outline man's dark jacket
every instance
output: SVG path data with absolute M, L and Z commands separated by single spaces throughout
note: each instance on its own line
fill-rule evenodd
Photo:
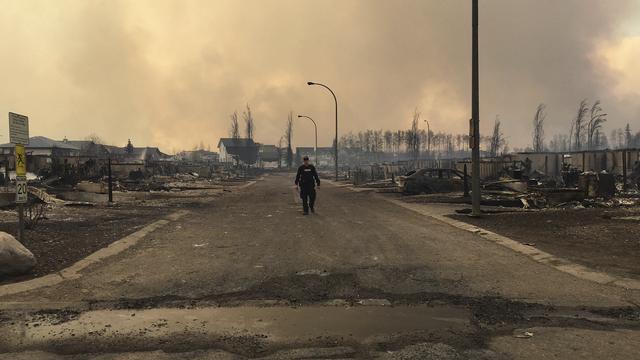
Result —
M 316 184 L 320 187 L 320 180 L 316 171 L 315 167 L 312 165 L 301 165 L 298 169 L 295 181 L 295 184 L 303 188 L 314 188 Z

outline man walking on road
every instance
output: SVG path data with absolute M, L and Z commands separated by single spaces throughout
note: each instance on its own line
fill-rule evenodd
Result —
M 314 166 L 310 164 L 308 156 L 304 156 L 303 163 L 298 169 L 295 181 L 296 186 L 298 187 L 303 204 L 303 215 L 308 215 L 310 209 L 313 214 L 314 212 L 314 205 L 316 196 L 315 185 L 320 186 L 320 181 L 318 175 Z

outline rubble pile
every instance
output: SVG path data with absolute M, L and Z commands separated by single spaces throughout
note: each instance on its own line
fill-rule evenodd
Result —
M 511 166 L 505 167 L 498 178 L 482 180 L 482 205 L 487 206 L 528 209 L 563 208 L 608 208 L 640 206 L 640 168 L 634 170 L 624 184 L 625 178 L 603 171 L 582 171 L 569 165 L 562 166 L 561 176 L 549 176 L 538 170 L 531 170 L 525 162 L 514 162 Z M 397 181 L 391 180 L 372 182 L 359 185 L 372 188 L 397 186 L 404 195 L 424 196 L 420 194 L 431 194 L 428 198 L 430 202 L 442 202 L 451 203 L 470 202 L 468 195 L 470 191 L 470 176 L 454 169 L 434 169 L 428 168 L 411 171 L 404 176 L 398 177 Z
M 583 172 L 567 167 L 562 173 L 562 178 L 551 178 L 538 171 L 527 175 L 521 174 L 520 178 L 516 179 L 508 175 L 509 171 L 498 181 L 487 182 L 483 184 L 483 196 L 498 198 L 504 201 L 518 199 L 524 209 L 602 207 L 607 208 L 627 206 L 640 206 L 640 191 L 623 186 L 621 180 L 603 170 L 597 173 L 592 171 Z

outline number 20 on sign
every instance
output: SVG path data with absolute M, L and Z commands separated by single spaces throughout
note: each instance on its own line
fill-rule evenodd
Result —
M 28 196 L 27 183 L 26 177 L 22 176 L 18 177 L 16 177 L 16 203 L 21 204 L 26 203 L 27 201 Z

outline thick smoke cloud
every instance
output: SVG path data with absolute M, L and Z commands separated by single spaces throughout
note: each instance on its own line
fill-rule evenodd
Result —
M 112 143 L 124 144 L 129 137 L 137 145 L 158 145 L 166 152 L 192 147 L 201 141 L 215 147 L 217 138 L 227 135 L 229 114 L 250 104 L 256 119 L 256 136 L 260 142 L 276 143 L 282 134 L 289 110 L 318 119 L 321 143 L 329 145 L 332 139 L 332 98 L 321 88 L 305 86 L 308 80 L 324 82 L 334 88 L 340 101 L 341 132 L 370 128 L 408 128 L 414 108 L 419 108 L 434 130 L 465 132 L 470 112 L 470 2 L 465 0 L 259 1 L 3 1 L 0 28 L 3 44 L 0 71 L 5 84 L 0 91 L 0 110 L 26 113 L 32 118 L 32 133 L 57 138 L 82 138 L 93 132 Z M 481 0 L 481 128 L 486 133 L 499 113 L 511 146 L 526 146 L 530 142 L 531 120 L 538 102 L 548 104 L 547 135 L 566 130 L 580 98 L 601 99 L 610 119 L 606 128 L 639 125 L 638 86 L 634 63 L 624 59 L 635 54 L 628 42 L 638 43 L 632 35 L 619 30 L 636 17 L 638 2 L 593 0 Z M 311 144 L 312 132 L 309 124 L 299 122 L 295 130 L 296 144 Z M 2 134 L 6 134 L 6 122 L 0 122 Z

